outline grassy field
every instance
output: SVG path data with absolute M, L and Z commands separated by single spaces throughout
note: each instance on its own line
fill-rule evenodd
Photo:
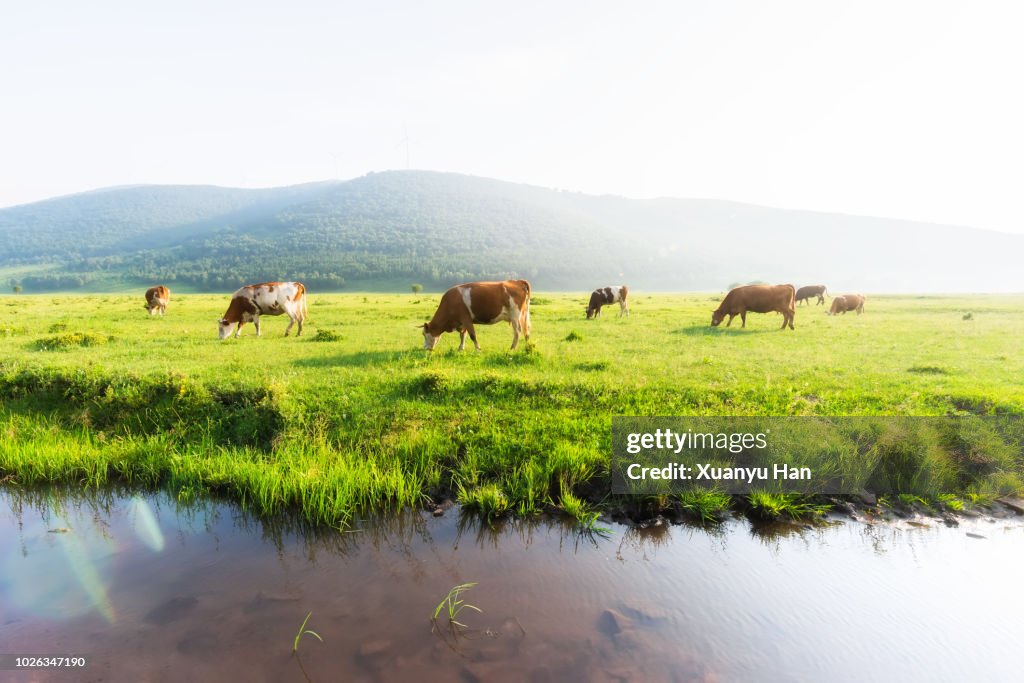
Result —
M 489 516 L 557 507 L 587 521 L 608 492 L 612 415 L 924 415 L 1024 413 L 1024 296 L 868 297 L 865 314 L 827 317 L 823 306 L 798 307 L 795 331 L 780 331 L 779 315 L 749 315 L 747 329 L 708 327 L 718 295 L 634 295 L 628 321 L 608 306 L 602 319 L 585 321 L 583 295 L 534 294 L 531 343 L 510 354 L 511 331 L 507 324 L 477 328 L 483 351 L 457 353 L 458 334 L 445 335 L 433 354 L 424 353 L 418 324 L 431 317 L 440 295 L 384 294 L 311 295 L 306 333 L 284 339 L 285 318 L 264 318 L 262 339 L 249 324 L 240 340 L 218 341 L 215 323 L 227 306 L 227 296 L 175 296 L 165 319 L 147 317 L 140 295 L 7 296 L 0 298 L 0 476 L 15 486 L 57 481 L 102 485 L 116 479 L 144 486 L 167 486 L 183 500 L 212 491 L 236 498 L 260 512 L 299 510 L 313 523 L 343 524 L 359 511 L 428 502 L 449 495 Z M 1019 487 L 1015 471 L 993 488 L 978 480 L 951 493 L 990 495 Z M 704 517 L 707 500 L 682 500 Z

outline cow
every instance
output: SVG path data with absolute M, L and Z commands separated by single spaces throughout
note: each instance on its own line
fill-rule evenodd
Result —
M 586 310 L 586 315 L 587 319 L 592 319 L 600 316 L 602 306 L 619 302 L 620 308 L 619 318 L 624 314 L 628 319 L 629 315 L 627 297 L 628 293 L 628 289 L 626 285 L 619 285 L 595 289 L 591 295 L 589 304 Z
M 766 313 L 775 311 L 782 314 L 784 318 L 782 330 L 788 325 L 791 330 L 795 329 L 793 323 L 795 315 L 795 287 L 789 283 L 780 285 L 751 285 L 734 288 L 726 295 L 718 308 L 712 312 L 711 327 L 717 327 L 725 316 L 729 315 L 728 327 L 735 315 L 740 315 L 745 328 L 746 312 Z
M 300 282 L 272 282 L 244 286 L 234 293 L 224 316 L 218 320 L 219 336 L 222 340 L 230 336 L 232 325 L 238 324 L 234 336 L 238 337 L 244 323 L 252 321 L 255 325 L 257 337 L 261 336 L 260 316 L 288 314 L 290 321 L 284 333 L 288 336 L 293 326 L 298 323 L 297 337 L 301 335 L 304 321 L 307 316 L 306 289 Z
M 452 287 L 445 292 L 431 320 L 421 325 L 424 338 L 424 349 L 433 351 L 441 334 L 457 330 L 460 335 L 459 351 L 464 350 L 467 333 L 478 352 L 481 348 L 477 340 L 474 324 L 492 324 L 507 320 L 511 325 L 513 332 L 512 351 L 516 348 L 521 332 L 528 340 L 531 332 L 529 306 L 531 290 L 530 282 L 523 280 L 506 280 L 495 282 L 475 282 L 462 284 Z
M 145 292 L 146 307 L 151 317 L 157 313 L 162 317 L 165 313 L 169 302 L 170 292 L 168 288 L 162 285 L 158 285 L 150 288 Z
M 840 313 L 844 314 L 848 311 L 856 311 L 858 315 L 862 313 L 864 308 L 865 298 L 863 294 L 848 294 L 846 295 L 838 296 L 833 299 L 832 305 L 828 315 L 837 315 Z
M 812 286 L 803 286 L 796 290 L 795 299 L 797 304 L 807 301 L 813 297 L 817 296 L 817 305 L 825 304 L 825 296 L 827 293 L 825 285 L 814 285 Z

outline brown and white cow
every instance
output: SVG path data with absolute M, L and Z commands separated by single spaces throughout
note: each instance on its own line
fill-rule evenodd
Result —
M 740 315 L 745 328 L 746 312 L 766 313 L 777 312 L 784 316 L 782 328 L 795 329 L 793 323 L 795 316 L 795 287 L 789 283 L 782 285 L 752 285 L 737 287 L 728 293 L 718 308 L 712 312 L 711 326 L 718 326 L 725 316 L 729 315 L 728 327 L 735 315 Z
M 257 336 L 261 336 L 260 316 L 267 315 L 273 316 L 287 314 L 291 320 L 284 333 L 287 337 L 294 324 L 298 323 L 297 336 L 301 335 L 303 323 L 307 315 L 306 294 L 305 286 L 298 282 L 271 282 L 244 286 L 234 293 L 226 313 L 218 322 L 220 340 L 231 336 L 231 327 L 236 324 L 235 337 L 239 337 L 242 326 L 247 322 L 254 322 Z
M 165 314 L 167 306 L 169 302 L 170 292 L 168 288 L 161 285 L 149 288 L 145 293 L 146 307 L 151 317 L 157 313 L 161 316 Z
M 827 293 L 825 285 L 814 285 L 812 286 L 803 286 L 796 290 L 795 299 L 797 304 L 807 301 L 813 297 L 817 297 L 817 306 L 825 303 L 825 296 Z
M 433 350 L 442 333 L 458 330 L 460 337 L 459 351 L 464 350 L 467 333 L 477 349 L 481 348 L 477 340 L 474 324 L 492 324 L 508 320 L 513 330 L 512 350 L 516 348 L 521 332 L 528 340 L 530 335 L 530 314 L 529 309 L 531 286 L 527 280 L 508 280 L 496 282 L 475 282 L 457 285 L 445 291 L 432 319 L 422 325 L 425 350 Z
M 864 308 L 865 298 L 863 294 L 848 294 L 846 295 L 838 296 L 833 299 L 832 305 L 828 315 L 835 315 L 849 311 L 856 311 L 858 315 L 862 313 Z
M 620 285 L 618 286 L 609 286 L 597 289 L 592 292 L 589 303 L 586 310 L 586 315 L 587 319 L 592 319 L 600 316 L 602 306 L 619 302 L 620 308 L 619 318 L 624 314 L 628 319 L 629 315 L 627 297 L 628 293 L 628 289 L 626 285 Z

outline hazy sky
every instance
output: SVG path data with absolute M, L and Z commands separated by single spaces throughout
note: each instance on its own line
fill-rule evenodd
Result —
M 1024 90 L 1022 86 L 1024 7 L 1015 2 L 839 1 L 661 2 L 634 3 L 568 2 L 304 2 L 82 1 L 4 2 L 0 11 L 0 207 L 110 185 L 140 183 L 196 183 L 251 187 L 290 184 L 399 168 L 408 167 L 459 172 L 593 193 L 733 199 L 775 206 L 934 221 L 1024 232 Z

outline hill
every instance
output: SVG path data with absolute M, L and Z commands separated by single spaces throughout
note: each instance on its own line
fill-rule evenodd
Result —
M 715 200 L 659 199 L 643 200 L 587 195 L 455 174 L 395 170 L 354 179 L 258 190 L 195 186 L 138 186 L 110 188 L 0 210 L 0 276 L 31 291 L 135 287 L 159 281 L 182 290 L 223 291 L 251 281 L 301 279 L 311 289 L 407 289 L 414 281 L 436 290 L 460 281 L 518 276 L 530 278 L 538 289 L 583 289 L 621 281 L 645 290 L 721 290 L 733 283 L 757 280 L 829 284 L 831 291 L 1024 291 L 1024 272 L 1017 266 L 1024 253 L 1024 236 L 991 231 L 875 218 L 783 210 Z

